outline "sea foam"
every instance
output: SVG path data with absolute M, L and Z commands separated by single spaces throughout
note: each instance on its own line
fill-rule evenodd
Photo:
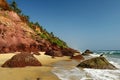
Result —
M 81 69 L 76 68 L 76 67 L 72 69 L 69 69 L 65 68 L 67 69 L 63 68 L 55 67 L 52 71 L 53 73 L 59 77 L 59 79 L 64 80 L 87 80 L 91 78 L 87 77 L 86 76 L 85 72 Z
M 56 67 L 51 71 L 56 75 L 57 75 L 60 80 L 120 80 L 120 70 L 112 70 L 98 69 L 87 69 L 89 68 L 80 69 L 76 67 L 72 69 L 68 69 Z
M 71 65 L 68 66 L 69 65 L 64 62 L 60 62 L 63 64 L 61 67 L 60 65 L 62 64 L 58 63 L 60 64 L 59 66 L 55 66 L 53 70 L 51 71 L 61 80 L 120 80 L 120 59 L 115 57 L 108 56 L 109 54 L 111 55 L 115 55 L 112 53 L 116 53 L 111 51 L 111 53 L 109 53 L 110 51 L 109 52 L 105 51 L 105 52 L 102 53 L 101 51 L 99 54 L 95 53 L 97 54 L 93 53 L 95 54 L 90 54 L 90 56 L 86 56 L 87 59 L 94 57 L 96 57 L 101 56 L 99 55 L 105 53 L 104 57 L 112 64 L 118 68 L 117 70 L 100 69 L 96 69 L 84 68 L 79 68 L 75 67 L 71 68 L 67 68 Z M 68 67 L 63 67 L 63 65 L 66 65 L 64 66 L 68 65 L 66 66 Z M 119 54 L 117 54 L 118 56 L 116 57 L 119 57 Z M 70 62 L 69 64 L 71 64 Z
M 84 72 L 90 75 L 91 78 L 92 76 L 92 80 L 120 80 L 120 70 L 106 70 L 102 69 L 104 70 L 100 69 L 83 69 L 86 71 Z

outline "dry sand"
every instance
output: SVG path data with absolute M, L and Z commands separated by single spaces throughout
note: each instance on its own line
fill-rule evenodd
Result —
M 58 61 L 65 60 L 70 60 L 69 57 L 57 57 L 53 58 L 50 56 L 44 55 L 43 51 L 42 53 L 41 51 L 41 55 L 37 56 L 39 55 L 35 55 L 35 56 L 42 64 L 42 66 L 38 67 L 32 67 L 16 68 L 4 68 L 0 67 L 0 80 L 60 80 L 51 72 L 52 68 L 53 70 L 52 63 L 57 63 Z M 12 57 L 12 56 L 16 54 L 10 53 L 8 54 L 0 54 L 0 66 L 6 61 Z M 38 78 L 40 79 L 37 79 Z

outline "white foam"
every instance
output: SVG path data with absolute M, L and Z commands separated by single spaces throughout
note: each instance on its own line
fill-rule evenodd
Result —
M 85 77 L 85 75 L 84 71 L 77 68 L 72 69 L 68 69 L 55 67 L 52 72 L 60 78 L 58 79 L 65 80 L 85 80 L 89 78 Z
M 117 51 L 110 51 L 109 54 L 112 54 L 116 52 Z
M 86 73 L 90 75 L 93 79 L 94 80 L 120 80 L 120 70 L 108 70 L 94 69 L 84 69 Z
M 114 58 L 106 57 L 107 60 L 112 64 L 119 69 L 120 69 L 120 59 L 118 58 Z
M 88 68 L 82 69 L 76 68 L 76 67 L 72 69 L 60 68 L 61 67 L 56 67 L 51 71 L 56 75 L 57 75 L 60 80 L 120 80 L 120 70 L 110 70 L 96 69 L 86 69 Z
M 99 57 L 101 55 L 99 54 L 90 54 L 90 56 L 95 57 Z
M 120 65 L 119 64 L 112 61 L 109 61 L 109 62 L 119 69 L 120 69 Z
M 76 67 L 70 68 L 69 69 L 67 65 L 67 67 L 59 66 L 53 67 L 55 68 L 51 71 L 57 76 L 59 76 L 57 77 L 61 80 L 120 80 L 120 65 L 116 62 L 119 62 L 120 59 L 117 61 L 112 60 L 111 62 L 111 58 L 107 60 L 109 61 L 109 62 L 118 68 L 118 70 L 114 70 L 100 69 L 87 69 L 89 68 L 80 69 Z M 90 54 L 91 57 L 96 57 L 100 56 L 100 54 Z M 63 64 L 65 64 L 64 61 Z

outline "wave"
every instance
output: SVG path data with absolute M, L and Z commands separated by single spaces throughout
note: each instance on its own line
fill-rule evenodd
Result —
M 58 76 L 59 79 L 62 80 L 119 80 L 120 78 L 120 70 L 110 70 L 96 69 L 89 69 L 87 68 L 81 69 L 74 67 L 73 69 L 69 69 L 65 68 L 56 67 L 53 69 L 53 73 Z
M 120 59 L 115 57 L 110 57 L 112 56 L 105 55 L 106 59 L 112 64 L 118 68 L 117 70 L 100 69 L 97 69 L 83 68 L 72 67 L 72 69 L 70 66 L 71 62 L 70 61 L 68 65 L 67 61 L 65 64 L 65 62 L 61 62 L 56 65 L 61 64 L 58 66 L 55 66 L 52 71 L 60 80 L 120 80 Z M 98 53 L 96 53 L 92 54 L 89 56 L 96 57 L 101 56 L 99 55 L 103 53 L 96 54 Z M 111 54 L 107 53 L 110 55 L 117 54 L 113 52 L 109 53 Z M 72 61 L 72 65 L 74 62 L 75 61 Z M 62 64 L 63 64 L 61 67 L 60 65 Z M 64 64 L 66 66 L 63 66 Z
M 90 56 L 95 57 L 101 56 L 99 55 L 101 54 L 93 53 L 95 54 L 90 54 Z
M 61 80 L 120 80 L 120 65 L 119 64 L 114 62 L 115 61 L 110 61 L 110 63 L 114 65 L 119 69 L 115 70 L 101 69 L 97 69 L 83 68 L 79 68 L 72 66 L 74 67 L 70 67 L 70 64 L 69 67 L 67 63 L 66 65 L 68 66 L 57 66 L 53 68 L 52 72 L 57 76 L 59 76 L 57 77 Z M 63 62 L 60 63 L 64 64 L 66 62 L 61 63 Z
M 104 53 L 106 55 L 104 55 L 107 60 L 112 64 L 118 68 L 117 70 L 100 69 L 96 69 L 84 68 L 79 68 L 75 67 L 69 68 L 70 65 L 68 66 L 68 64 L 64 63 L 66 62 L 60 62 L 65 64 L 64 65 L 66 64 L 67 66 L 67 67 L 59 66 L 55 66 L 52 71 L 60 80 L 120 80 L 120 58 L 119 60 L 120 56 L 120 51 L 101 51 L 97 52 L 93 53 L 95 54 L 90 54 L 91 57 L 89 58 L 93 57 L 97 57 Z M 72 63 L 68 63 L 70 64 Z M 87 57 L 88 59 L 88 56 Z
M 113 61 L 109 61 L 109 62 L 119 69 L 120 69 L 120 64 L 118 63 Z
M 108 70 L 94 69 L 84 69 L 87 74 L 89 74 L 90 77 L 92 77 L 92 80 L 119 80 L 120 78 L 120 70 Z
M 100 53 L 109 54 L 120 54 L 120 50 L 95 50 L 97 51 L 93 51 L 98 54 Z

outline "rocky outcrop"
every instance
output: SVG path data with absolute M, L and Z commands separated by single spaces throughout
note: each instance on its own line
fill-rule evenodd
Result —
M 62 54 L 66 56 L 73 56 L 75 52 L 76 53 L 80 53 L 78 51 L 71 48 L 65 48 L 61 49 Z
M 41 66 L 41 63 L 32 55 L 34 54 L 24 53 L 21 53 L 17 54 L 3 64 L 2 67 L 11 67 L 9 68 L 16 67 L 20 67 L 33 66 Z
M 93 52 L 88 49 L 86 51 L 82 53 L 82 55 L 86 55 L 93 54 Z
M 42 55 L 38 52 L 34 52 L 31 54 L 38 55 Z
M 50 33 L 48 32 L 44 29 L 37 23 L 29 22 L 29 17 L 23 14 L 15 12 L 17 10 L 11 10 L 7 9 L 10 7 L 11 8 L 6 2 L 5 0 L 0 0 L 0 8 L 3 8 L 2 10 L 0 9 L 0 53 L 18 52 L 29 52 L 29 53 L 33 52 L 34 54 L 39 55 L 38 51 L 42 51 L 46 52 L 47 55 L 56 56 L 60 57 L 61 56 L 72 56 L 77 52 L 78 54 L 78 51 L 75 50 L 68 47 L 66 43 L 53 35 L 53 33 Z
M 103 57 L 95 57 L 97 58 L 92 58 L 84 61 L 80 63 L 77 67 L 88 68 L 101 69 L 116 69 L 116 67 L 110 63 Z
M 62 57 L 63 55 L 60 50 L 56 51 L 57 50 L 48 50 L 44 53 L 47 55 L 49 55 L 53 57 L 53 58 L 56 57 Z
M 8 52 L 23 51 L 33 51 L 33 52 L 37 50 L 38 50 L 39 45 L 37 41 L 36 41 L 31 37 L 35 35 L 34 31 L 31 29 L 30 28 L 27 24 L 21 21 L 19 17 L 15 12 L 11 11 L 0 11 L 1 16 L 0 17 L 0 45 L 1 43 L 0 48 L 0 52 Z
M 48 49 L 45 54 L 48 55 L 52 56 L 56 57 L 54 56 L 58 57 L 65 56 L 69 56 L 73 57 L 74 53 L 80 53 L 78 51 L 70 48 L 58 48 L 57 46 L 55 47 L 56 46 L 53 47 L 52 45 L 50 50 Z M 82 56 L 82 55 L 81 54 L 81 56 Z

